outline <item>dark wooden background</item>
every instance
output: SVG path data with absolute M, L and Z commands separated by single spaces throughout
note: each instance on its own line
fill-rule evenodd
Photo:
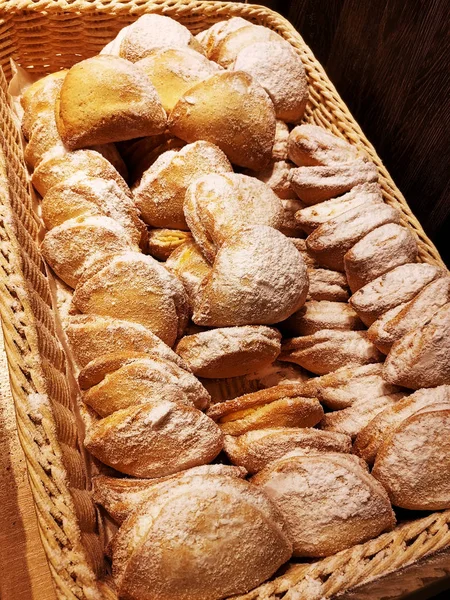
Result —
M 444 260 L 450 266 L 450 213 L 449 156 L 450 90 L 449 29 L 450 0 L 260 0 L 259 4 L 264 4 L 283 14 L 295 26 L 326 70 L 331 80 L 381 157 L 394 180 L 427 233 L 437 246 Z

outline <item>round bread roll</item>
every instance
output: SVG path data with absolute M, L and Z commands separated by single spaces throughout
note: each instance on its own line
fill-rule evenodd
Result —
M 57 127 L 64 144 L 72 150 L 92 145 L 131 139 L 138 137 L 156 135 L 163 132 L 166 127 L 167 118 L 156 91 L 143 70 L 139 67 L 121 58 L 108 55 L 99 55 L 77 63 L 69 71 L 61 88 L 55 110 Z
M 277 119 L 293 123 L 299 122 L 304 114 L 308 99 L 308 85 L 305 70 L 298 54 L 288 42 L 278 40 L 253 43 L 239 52 L 232 66 L 233 71 L 243 71 L 249 74 L 266 90 L 273 102 Z
M 219 427 L 207 416 L 195 408 L 162 399 L 116 411 L 88 428 L 85 439 L 85 446 L 93 455 L 104 463 L 125 474 L 144 478 L 161 477 L 212 461 L 222 449 L 223 437 Z
M 224 439 L 224 449 L 232 463 L 244 467 L 251 475 L 259 471 L 273 461 L 281 458 L 288 453 L 294 451 L 306 454 L 319 454 L 329 452 L 336 452 L 349 453 L 351 449 L 351 438 L 343 434 L 307 428 L 291 428 L 287 428 L 253 430 L 239 436 L 226 435 Z
M 164 48 L 152 51 L 151 54 L 136 63 L 146 73 L 158 94 L 165 111 L 169 114 L 177 102 L 191 87 L 219 71 L 220 67 L 198 52 L 187 47 L 181 48 Z
M 127 250 L 138 251 L 138 247 L 133 242 L 124 227 L 111 218 L 104 216 L 81 216 L 66 221 L 47 232 L 41 245 L 41 251 L 46 261 L 60 278 L 70 287 L 75 288 L 81 276 L 87 268 L 98 261 L 103 255 Z
M 186 27 L 167 16 L 155 14 L 144 14 L 131 25 L 129 25 L 120 37 L 120 56 L 132 62 L 136 62 L 142 59 L 155 50 L 168 47 L 183 48 L 190 48 L 200 53 L 204 52 L 202 45 L 198 42 Z
M 351 455 L 328 453 L 323 455 L 288 456 L 273 462 L 252 478 L 252 483 L 260 487 L 280 510 L 287 525 L 293 544 L 295 556 L 316 557 L 329 556 L 344 549 L 376 537 L 384 531 L 394 529 L 395 517 L 385 490 Z
M 237 230 L 246 225 L 266 225 L 279 230 L 283 224 L 283 208 L 280 200 L 268 186 L 254 178 L 241 174 L 232 173 L 220 174 L 211 173 L 195 180 L 187 190 L 184 203 L 184 212 L 187 224 L 204 256 L 212 263 L 219 247 L 228 239 L 232 239 Z
M 99 216 L 103 215 L 113 219 L 125 229 L 133 242 L 144 248 L 147 242 L 146 228 L 139 218 L 138 212 L 128 196 L 124 193 L 114 180 L 108 180 L 97 177 L 80 177 L 76 175 L 53 186 L 44 197 L 41 204 L 42 216 L 46 228 L 50 230 L 70 219 L 74 219 L 78 217 Z
M 113 573 L 119 596 L 133 600 L 172 600 L 179 598 L 185 600 L 216 600 L 249 591 L 270 577 L 291 556 L 292 546 L 284 531 L 284 524 L 277 509 L 256 487 L 239 478 L 214 475 L 206 475 L 192 480 L 183 478 L 176 482 L 155 485 L 154 493 L 124 522 L 114 542 L 113 555 Z
M 308 336 L 324 329 L 330 329 L 347 331 L 360 330 L 365 328 L 355 311 L 346 303 L 340 302 L 321 301 L 309 300 L 305 304 L 301 309 L 289 317 L 283 324 L 283 330 L 286 330 L 288 336 Z
M 62 155 L 49 158 L 40 162 L 32 176 L 32 184 L 43 198 L 51 187 L 75 175 L 82 179 L 86 177 L 97 177 L 108 180 L 114 180 L 122 191 L 130 197 L 131 193 L 125 181 L 109 161 L 102 156 L 99 152 L 91 150 L 79 150 L 74 152 L 68 152 Z
M 26 138 L 29 139 L 31 134 L 31 129 L 35 122 L 43 113 L 54 112 L 54 105 L 68 71 L 66 70 L 61 70 L 46 76 L 33 83 L 25 90 L 20 99 L 24 112 L 22 120 L 22 130 Z
M 262 326 L 245 326 L 214 329 L 183 337 L 178 343 L 175 350 L 188 365 L 195 375 L 207 378 L 223 378 L 244 375 L 273 362 L 281 350 L 280 340 L 281 336 L 277 330 Z
M 220 327 L 253 324 L 274 324 L 286 319 L 304 304 L 308 289 L 308 280 L 306 266 L 301 256 L 289 239 L 274 229 L 261 225 L 244 227 L 237 231 L 232 238 L 225 241 L 217 253 L 212 270 L 203 280 L 194 299 L 194 311 L 192 319 L 197 325 Z
M 166 263 L 166 267 L 176 275 L 182 281 L 191 305 L 197 292 L 198 287 L 204 278 L 211 272 L 211 268 L 205 259 L 197 244 L 193 241 L 189 241 L 184 243 L 171 254 Z
M 183 369 L 188 370 L 186 363 L 167 345 L 149 329 L 138 323 L 110 317 L 97 315 L 71 315 L 65 331 L 69 341 L 73 355 L 78 366 L 82 368 L 92 361 L 103 355 L 108 355 L 113 347 L 116 351 L 147 353 L 171 361 Z
M 208 415 L 217 422 L 225 434 L 237 436 L 253 430 L 260 429 L 282 427 L 314 427 L 323 417 L 323 410 L 317 399 L 302 397 L 301 393 L 302 385 L 291 384 L 287 385 L 280 385 L 241 396 L 228 401 L 215 404 L 208 410 Z
M 392 502 L 396 506 L 412 510 L 442 510 L 450 507 L 450 402 L 425 407 L 403 421 L 397 427 L 383 442 L 378 450 L 372 473 L 387 491 Z
M 85 274 L 84 278 L 76 288 L 73 298 L 73 305 L 82 313 L 124 318 L 141 324 L 148 328 L 170 346 L 174 345 L 175 339 L 183 333 L 187 320 L 187 299 L 181 282 L 171 273 L 153 258 L 136 252 L 125 252 L 110 256 L 99 262 Z
M 166 261 L 172 253 L 175 250 L 186 243 L 192 241 L 192 236 L 190 232 L 173 229 L 151 229 L 148 234 L 148 245 L 149 253 L 160 261 Z
M 326 166 L 335 163 L 345 163 L 360 159 L 368 159 L 357 147 L 353 146 L 346 141 L 323 128 L 316 125 L 308 124 L 304 124 L 296 127 L 289 133 L 288 148 L 288 158 L 298 166 Z
M 221 40 L 219 40 L 209 54 L 209 58 L 226 68 L 231 67 L 240 53 L 252 45 L 259 42 L 284 42 L 283 38 L 273 31 L 265 27 L 252 24 L 238 28 L 233 31 L 228 30 Z
M 184 230 L 188 229 L 183 211 L 183 204 L 187 188 L 194 180 L 203 175 L 210 173 L 232 172 L 232 168 L 225 154 L 215 145 L 205 141 L 200 141 L 187 145 L 178 151 L 168 151 L 162 154 L 143 175 L 140 181 L 133 189 L 133 195 L 135 202 L 141 213 L 143 220 L 154 227 L 158 227 Z
M 222 149 L 233 164 L 256 170 L 263 168 L 270 161 L 275 136 L 276 124 L 273 104 L 265 90 L 247 74 L 242 72 L 220 72 L 193 86 L 177 103 L 171 113 L 169 120 L 169 129 L 172 134 L 188 142 L 193 142 L 201 139 L 217 145 Z
M 83 401 L 96 411 L 101 417 L 105 417 L 117 410 L 151 402 L 162 398 L 177 403 L 193 406 L 201 410 L 205 409 L 209 404 L 209 394 L 195 376 L 180 367 L 175 363 L 160 356 L 153 356 L 143 353 L 120 352 L 106 355 L 92 361 L 82 370 L 79 376 L 80 387 L 86 388 L 83 395 Z M 86 386 L 87 382 L 92 385 Z
M 240 17 L 233 17 L 230 19 L 217 22 L 207 29 L 194 36 L 202 45 L 209 58 L 211 54 L 223 38 L 230 33 L 240 28 L 251 25 L 252 23 Z

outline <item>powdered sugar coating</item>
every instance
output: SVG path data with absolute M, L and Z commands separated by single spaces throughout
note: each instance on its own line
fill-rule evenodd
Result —
M 288 153 L 290 160 L 299 166 L 326 166 L 335 163 L 344 163 L 359 159 L 367 160 L 367 158 L 357 147 L 353 146 L 345 140 L 333 134 L 322 127 L 310 124 L 304 124 L 296 127 L 290 132 L 288 144 Z
M 252 25 L 252 23 L 240 17 L 233 17 L 230 19 L 217 22 L 207 29 L 201 32 L 194 37 L 201 43 L 208 57 L 211 57 L 211 54 L 222 40 L 230 33 L 243 27 Z

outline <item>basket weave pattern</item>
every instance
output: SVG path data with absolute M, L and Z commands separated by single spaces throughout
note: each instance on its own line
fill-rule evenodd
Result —
M 69 391 L 65 356 L 56 334 L 49 284 L 38 246 L 41 225 L 35 214 L 23 154 L 21 137 L 13 120 L 6 96 L 7 81 L 0 71 L 0 230 L 1 242 L 0 265 L 0 306 L 20 439 L 25 452 L 41 535 L 59 598 L 116 598 L 108 586 L 96 583 L 96 576 L 102 574 L 101 525 L 89 495 L 89 479 L 79 442 L 75 415 L 76 401 Z M 9 58 L 38 75 L 49 73 L 95 54 L 123 28 L 145 12 L 159 12 L 177 19 L 196 33 L 221 19 L 237 16 L 270 27 L 292 44 L 304 63 L 310 86 L 310 102 L 305 121 L 317 124 L 365 149 L 378 168 L 384 199 L 402 212 L 404 223 L 412 229 L 418 240 L 420 260 L 444 266 L 438 252 L 428 238 L 366 138 L 316 60 L 294 28 L 277 14 L 264 7 L 224 2 L 146 1 L 22 0 L 0 0 L 0 63 L 8 80 L 11 75 Z M 242 597 L 248 600 L 265 599 L 310 600 L 333 596 L 360 583 L 396 570 L 450 546 L 450 510 L 404 525 L 371 541 L 312 564 L 292 564 L 283 575 Z

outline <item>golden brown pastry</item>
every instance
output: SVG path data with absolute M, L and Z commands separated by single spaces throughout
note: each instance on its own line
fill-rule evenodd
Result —
M 382 443 L 377 453 L 372 474 L 381 483 L 388 493 L 392 503 L 396 506 L 413 510 L 442 510 L 450 507 L 450 402 L 425 407 L 403 421 L 396 428 Z
M 361 331 L 350 331 L 328 330 L 324 329 L 311 335 L 289 339 L 282 344 L 282 351 L 278 360 L 293 362 L 314 373 L 321 375 L 329 373 L 343 366 L 356 366 L 379 362 L 384 357 L 368 339 L 366 333 Z
M 192 233 L 197 244 L 208 261 L 212 263 L 218 250 L 225 241 L 233 238 L 237 230 L 246 225 L 265 225 L 278 229 L 282 228 L 284 215 L 281 201 L 271 189 L 263 183 L 254 178 L 241 174 L 231 173 L 217 174 L 211 173 L 195 180 L 187 190 L 184 202 L 184 212 L 187 224 Z
M 166 261 L 172 253 L 175 250 L 185 243 L 192 241 L 192 236 L 190 232 L 173 229 L 151 229 L 148 233 L 148 250 L 151 255 L 161 261 Z
M 308 268 L 309 286 L 309 298 L 319 301 L 346 302 L 349 298 L 349 291 L 347 281 L 345 274 L 327 269 L 315 268 Z
M 226 68 L 231 67 L 240 53 L 247 49 L 254 44 L 261 42 L 285 42 L 282 37 L 273 31 L 265 27 L 252 24 L 248 24 L 247 26 L 241 27 L 232 31 L 228 30 L 209 52 L 209 58 Z
M 211 173 L 226 173 L 232 171 L 231 165 L 223 152 L 216 145 L 203 141 L 199 141 L 185 146 L 178 151 L 172 150 L 163 153 L 143 175 L 139 182 L 133 189 L 133 195 L 135 202 L 141 213 L 143 220 L 154 227 L 158 227 L 184 230 L 188 229 L 183 212 L 183 203 L 188 186 L 199 177 Z
M 389 310 L 401 304 L 412 300 L 423 288 L 434 280 L 447 274 L 442 268 L 427 264 L 408 263 L 397 267 L 372 281 L 361 288 L 351 296 L 349 302 L 364 323 L 369 326 L 382 315 Z
M 171 112 L 169 120 L 169 129 L 172 134 L 188 142 L 193 142 L 201 139 L 217 145 L 222 149 L 232 163 L 255 170 L 263 168 L 270 160 L 275 137 L 276 124 L 273 104 L 265 90 L 247 74 L 242 72 L 220 72 L 193 86 L 178 102 Z
M 81 313 L 121 318 L 139 323 L 148 328 L 170 346 L 174 344 L 176 338 L 182 334 L 188 318 L 188 307 L 186 294 L 180 280 L 153 258 L 136 252 L 124 252 L 106 257 L 103 261 L 99 261 L 86 272 L 83 279 L 78 284 L 73 297 L 73 304 Z
M 421 327 L 415 328 L 393 344 L 384 364 L 383 377 L 391 383 L 413 389 L 432 387 L 450 383 L 450 302 L 443 306 Z
M 166 263 L 166 267 L 176 275 L 181 280 L 183 284 L 191 304 L 197 292 L 198 287 L 202 281 L 210 272 L 211 268 L 197 245 L 194 241 L 189 241 L 184 243 L 172 252 Z
M 65 145 L 72 150 L 94 145 L 160 134 L 166 129 L 167 118 L 156 91 L 143 70 L 139 67 L 121 58 L 108 55 L 98 55 L 75 64 L 69 71 L 64 80 L 55 109 L 56 121 L 59 133 Z
M 89 452 L 104 463 L 123 473 L 137 477 L 149 478 L 166 476 L 188 468 L 208 463 L 215 458 L 222 448 L 223 437 L 219 427 L 208 417 L 196 408 L 161 399 L 119 410 L 93 424 L 87 431 L 84 443 Z
M 349 250 L 344 257 L 344 266 L 349 285 L 353 293 L 371 281 L 400 265 L 415 262 L 417 258 L 418 249 L 416 240 L 408 229 L 396 223 L 388 223 L 373 230 L 366 235 Z
M 283 329 L 288 337 L 299 336 L 308 336 L 324 329 L 330 329 L 347 331 L 364 329 L 364 325 L 360 320 L 355 312 L 347 303 L 339 302 L 308 300 L 301 309 L 289 317 L 283 324 Z
M 219 328 L 201 332 L 183 337 L 178 343 L 175 349 L 196 376 L 208 378 L 222 378 L 239 376 L 247 374 L 272 363 L 281 351 L 281 335 L 276 329 L 260 326 L 243 326 L 239 327 Z
M 292 555 L 292 545 L 284 530 L 284 523 L 277 509 L 256 487 L 239 478 L 204 475 L 201 480 L 190 481 L 183 478 L 175 482 L 165 482 L 156 486 L 153 494 L 124 522 L 114 543 L 113 554 L 113 573 L 119 596 L 133 600 L 173 600 L 179 598 L 185 600 L 216 600 L 249 591 L 267 579 Z
M 338 433 L 323 431 L 311 428 L 286 428 L 281 428 L 253 430 L 239 436 L 226 435 L 224 439 L 224 449 L 232 463 L 244 467 L 251 474 L 258 472 L 272 462 L 295 450 L 296 453 L 313 454 L 319 454 L 327 452 L 336 452 L 349 453 L 351 449 L 351 440 L 348 436 Z
M 274 324 L 286 319 L 303 305 L 307 294 L 308 286 L 306 267 L 301 256 L 288 238 L 271 227 L 257 225 L 242 228 L 236 232 L 232 238 L 225 241 L 217 253 L 211 272 L 204 278 L 197 291 L 194 301 L 194 311 L 192 319 L 197 325 L 220 327 L 255 324 Z
M 308 166 L 291 169 L 290 173 L 291 187 L 305 204 L 312 205 L 333 198 L 351 190 L 355 186 L 367 183 L 376 183 L 378 179 L 378 173 L 374 164 L 360 159 L 349 162 L 334 163 L 323 166 Z
M 230 33 L 240 28 L 252 25 L 252 23 L 240 17 L 232 17 L 231 19 L 216 22 L 212 26 L 196 35 L 196 39 L 201 43 L 208 57 L 211 58 L 211 54 L 223 38 Z
M 36 121 L 43 113 L 47 113 L 54 110 L 54 105 L 68 70 L 61 70 L 43 77 L 32 84 L 25 90 L 21 97 L 21 104 L 24 111 L 22 122 L 22 130 L 26 138 L 29 139 L 31 134 L 31 128 Z
M 356 457 L 346 454 L 328 453 L 323 455 L 290 456 L 274 461 L 252 478 L 252 482 L 263 490 L 280 510 L 285 520 L 294 548 L 294 555 L 311 557 L 328 556 L 377 536 L 384 531 L 394 529 L 395 517 L 385 490 L 357 461 Z
M 289 384 L 291 385 L 279 385 L 266 389 L 244 395 L 234 399 L 211 406 L 207 414 L 218 423 L 222 430 L 226 434 L 237 436 L 256 429 L 283 427 L 313 427 L 323 418 L 323 410 L 317 399 L 302 397 L 301 393 L 302 385 Z

